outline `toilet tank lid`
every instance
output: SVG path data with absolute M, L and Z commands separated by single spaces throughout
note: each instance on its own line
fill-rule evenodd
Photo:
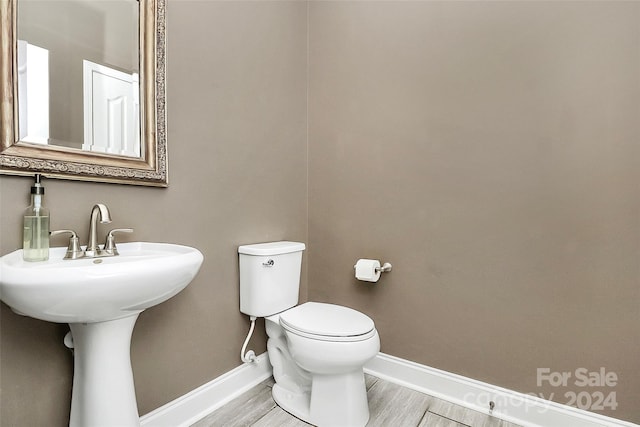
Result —
M 267 256 L 283 254 L 302 251 L 306 248 L 304 243 L 287 241 L 279 241 L 277 242 L 271 242 L 255 244 L 243 245 L 238 247 L 238 253 L 242 254 L 260 256 Z

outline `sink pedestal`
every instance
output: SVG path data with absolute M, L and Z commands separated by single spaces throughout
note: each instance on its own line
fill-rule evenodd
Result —
M 140 425 L 130 358 L 130 346 L 133 329 L 139 313 L 115 320 L 92 323 L 70 323 L 74 347 L 74 368 L 70 427 L 98 426 L 111 427 L 115 426 L 127 427 Z

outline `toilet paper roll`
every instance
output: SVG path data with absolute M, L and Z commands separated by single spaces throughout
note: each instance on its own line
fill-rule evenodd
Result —
M 364 259 L 359 259 L 354 267 L 355 269 L 355 275 L 358 280 L 373 282 L 377 282 L 380 277 L 380 263 L 378 260 Z M 375 270 L 378 269 L 378 271 Z

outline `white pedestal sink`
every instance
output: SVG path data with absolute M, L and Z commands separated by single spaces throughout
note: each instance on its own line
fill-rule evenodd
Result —
M 42 262 L 23 262 L 21 249 L 0 258 L 0 298 L 17 313 L 50 322 L 69 323 L 74 342 L 74 372 L 70 427 L 94 426 L 117 427 L 140 426 L 130 359 L 130 345 L 132 332 L 139 313 L 145 309 L 163 302 L 175 295 L 187 286 L 196 275 L 203 261 L 203 256 L 196 248 L 162 243 L 135 242 L 118 244 L 119 256 L 73 260 L 62 260 L 67 248 L 54 248 L 50 250 L 50 260 Z

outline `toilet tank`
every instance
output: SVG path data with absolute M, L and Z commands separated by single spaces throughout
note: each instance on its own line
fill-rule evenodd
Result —
M 298 304 L 302 254 L 305 248 L 304 243 L 284 241 L 239 246 L 240 288 L 240 311 L 250 316 L 263 317 L 281 312 Z

